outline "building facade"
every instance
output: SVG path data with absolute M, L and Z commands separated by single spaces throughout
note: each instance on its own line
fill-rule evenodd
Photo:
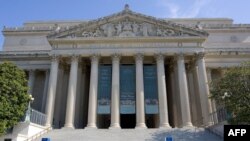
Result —
M 122 11 L 99 19 L 86 21 L 45 21 L 25 23 L 23 27 L 4 27 L 3 33 L 5 37 L 3 49 L 0 53 L 0 61 L 12 61 L 27 72 L 29 91 L 35 99 L 31 104 L 32 108 L 46 114 L 47 118 L 45 125 L 50 127 L 59 128 L 155 128 L 188 127 L 212 124 L 218 120 L 213 114 L 218 107 L 215 102 L 209 99 L 209 82 L 222 76 L 226 68 L 236 66 L 245 61 L 250 61 L 250 24 L 233 24 L 233 20 L 224 18 L 209 19 L 161 19 L 134 12 L 126 5 Z

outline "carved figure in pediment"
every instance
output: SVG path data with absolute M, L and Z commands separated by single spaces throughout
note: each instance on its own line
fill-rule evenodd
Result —
M 119 22 L 116 26 L 116 32 L 118 36 L 122 31 L 122 24 Z
M 93 37 L 98 37 L 102 36 L 102 33 L 99 28 L 93 33 Z
M 138 24 L 134 22 L 132 25 L 133 31 L 135 34 L 138 32 L 139 25 Z
M 166 36 L 164 37 L 168 36 L 172 36 L 176 33 L 172 30 L 168 29 L 163 31 L 163 36 Z
M 114 26 L 113 24 L 109 23 L 110 24 L 106 24 L 101 27 L 103 29 L 104 33 L 107 37 L 109 37 L 113 36 L 113 32 L 115 31 Z
M 146 23 L 143 23 L 141 29 L 142 35 L 144 36 L 148 36 L 148 27 Z
M 178 31 L 180 32 L 176 33 L 177 36 L 183 36 L 183 32 L 182 31 Z
M 158 36 L 162 36 L 163 34 L 162 30 L 158 28 L 157 27 L 156 34 Z
M 82 37 L 89 37 L 89 32 L 85 31 L 82 33 Z
M 131 23 L 127 21 L 123 23 L 123 31 L 132 31 Z

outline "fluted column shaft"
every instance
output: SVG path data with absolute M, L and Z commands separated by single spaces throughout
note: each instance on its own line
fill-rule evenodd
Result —
M 52 58 L 49 81 L 48 91 L 47 98 L 47 103 L 45 112 L 47 116 L 46 125 L 46 126 L 51 127 L 52 125 L 54 112 L 54 108 L 56 92 L 57 82 L 58 70 L 59 60 L 57 56 L 53 56 Z
M 157 73 L 158 91 L 159 107 L 160 123 L 160 127 L 167 128 L 171 127 L 170 126 L 169 124 L 168 111 L 167 99 L 166 82 L 165 77 L 164 60 L 164 56 L 160 54 L 159 53 L 156 57 L 157 67 Z
M 120 104 L 119 106 L 120 96 L 120 72 L 119 68 L 120 62 L 120 56 L 117 54 L 116 54 L 112 56 L 112 86 L 111 103 L 111 123 L 110 128 L 120 128 L 120 114 L 119 110 Z
M 191 119 L 190 107 L 189 100 L 188 89 L 187 84 L 187 80 L 185 67 L 184 56 L 183 54 L 179 54 L 177 57 L 178 76 L 179 82 L 180 99 L 181 103 L 182 126 L 184 127 L 188 127 L 192 126 Z
M 45 81 L 43 93 L 42 106 L 42 112 L 45 112 L 46 100 L 48 90 L 48 86 L 49 80 L 50 72 L 51 71 L 47 70 L 45 72 Z
M 87 127 L 90 128 L 97 128 L 96 126 L 96 122 L 97 106 L 97 98 L 98 82 L 98 68 L 99 60 L 99 56 L 95 55 L 91 56 L 91 67 L 90 82 L 89 95 L 89 99 L 88 116 L 88 122 Z
M 209 98 L 209 88 L 207 79 L 205 63 L 204 58 L 204 53 L 199 53 L 197 56 L 198 73 L 199 77 L 199 90 L 201 101 L 202 112 L 203 120 L 204 124 L 207 125 L 207 126 L 212 124 L 212 122 L 211 118 L 210 113 L 212 113 L 211 104 L 211 102 Z
M 193 125 L 197 125 L 198 120 L 197 113 L 197 108 L 195 91 L 195 87 L 194 83 L 195 84 L 194 80 L 193 71 L 194 68 L 192 63 L 190 63 L 189 65 L 188 63 L 187 72 L 187 76 L 188 80 L 187 78 L 189 88 L 189 92 L 190 104 L 191 111 L 192 115 L 191 113 L 192 117 L 191 115 Z
M 66 112 L 65 124 L 64 127 L 69 128 L 74 128 L 74 124 L 75 110 L 76 94 L 77 82 L 78 63 L 78 56 L 72 56 L 71 60 L 71 64 L 69 80 L 68 89 L 67 103 Z
M 212 113 L 213 121 L 214 123 L 218 123 L 218 120 L 216 110 L 217 112 L 216 107 L 216 103 L 214 99 L 211 99 L 212 112 L 213 114 Z M 207 68 L 206 70 L 207 74 L 207 79 L 209 84 L 212 80 L 212 75 L 211 77 L 212 73 L 211 75 L 212 71 L 211 73 L 211 68 Z
M 28 93 L 32 95 L 33 95 L 33 90 L 35 78 L 35 70 L 29 70 L 29 75 L 28 84 L 29 88 Z
M 136 68 L 136 128 L 146 128 L 145 119 L 145 115 L 144 98 L 144 91 L 143 74 L 143 56 L 142 54 L 138 54 L 135 56 Z

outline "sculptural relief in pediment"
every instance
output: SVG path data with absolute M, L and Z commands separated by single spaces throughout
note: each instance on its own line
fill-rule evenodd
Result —
M 166 28 L 154 25 L 154 24 L 143 22 L 139 22 L 126 19 L 127 20 L 108 23 L 104 24 L 94 28 L 88 29 L 89 28 L 82 30 L 82 31 L 75 34 L 74 36 L 79 37 L 86 37 L 84 38 L 93 37 L 140 37 L 154 36 L 159 37 L 180 36 L 191 36 L 193 35 L 185 34 L 183 32 L 175 30 L 175 29 Z

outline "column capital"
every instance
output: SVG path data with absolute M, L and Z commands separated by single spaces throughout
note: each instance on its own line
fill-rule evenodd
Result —
M 157 62 L 158 61 L 164 61 L 165 57 L 166 56 L 160 53 L 158 53 L 154 55 Z
M 141 53 L 136 53 L 138 54 L 134 54 L 136 55 L 134 56 L 136 61 L 143 61 L 144 55 Z
M 184 59 L 185 55 L 184 57 L 184 53 L 176 53 L 175 56 L 175 60 L 179 60 Z
M 91 54 L 90 60 L 91 58 L 91 62 L 98 62 L 100 57 L 100 55 L 98 54 L 93 54 L 92 56 Z
M 78 55 L 73 54 L 71 57 L 71 61 L 74 62 L 79 62 L 80 56 Z
M 205 53 L 203 52 L 199 52 L 195 54 L 196 59 L 203 59 L 205 55 Z
M 59 61 L 60 57 L 61 56 L 53 54 L 49 57 L 51 58 L 51 62 L 55 62 Z
M 116 53 L 111 55 L 112 59 L 112 61 L 120 61 L 121 57 L 121 54 Z

